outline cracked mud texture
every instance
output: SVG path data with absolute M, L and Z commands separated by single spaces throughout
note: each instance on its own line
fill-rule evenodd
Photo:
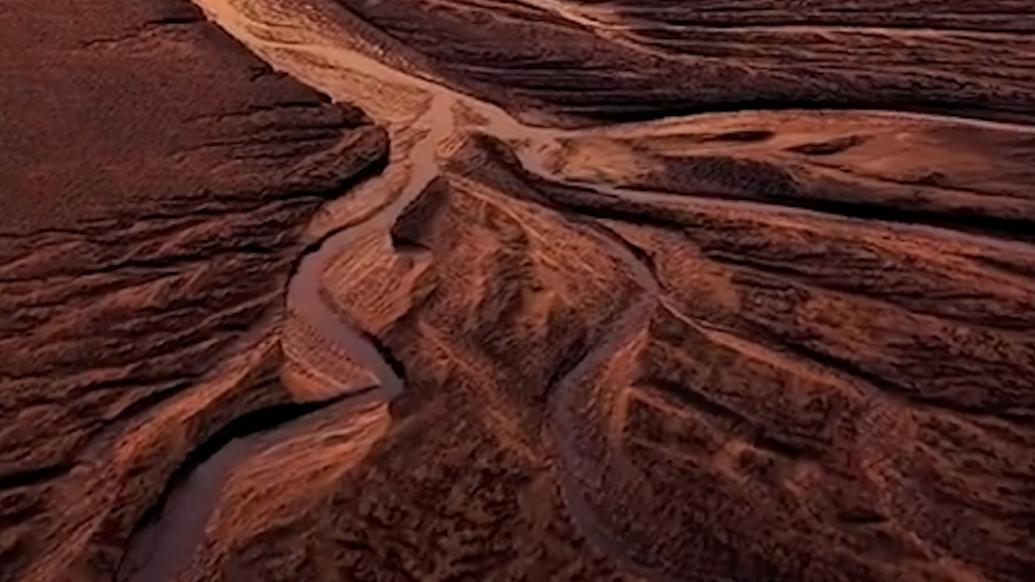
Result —
M 582 580 L 1026 582 L 1035 568 L 1035 129 L 1029 125 L 1035 106 L 1035 14 L 1025 1 L 876 2 L 495 0 L 198 0 L 212 20 L 262 59 L 348 106 L 337 109 L 258 62 L 186 6 L 156 13 L 124 0 L 125 27 L 98 16 L 75 24 L 20 7 L 19 31 L 55 37 L 52 51 L 0 53 L 15 63 L 48 62 L 50 67 L 14 67 L 17 82 L 0 84 L 14 155 L 0 161 L 6 190 L 2 270 L 4 419 L 0 500 L 0 575 L 19 580 Z M 283 409 L 293 401 L 315 409 L 241 444 L 234 421 Z M 296 269 L 287 283 L 309 215 L 326 199 L 309 232 L 331 235 L 305 255 L 321 269 Z M 343 397 L 385 377 L 393 369 L 405 386 L 397 399 Z M 386 151 L 377 125 L 388 134 L 392 152 L 379 175 L 353 182 Z M 189 530 L 170 515 L 193 503 L 206 508 Z
M 198 8 L 181 0 L 51 1 L 43 3 L 14 0 L 1 13 L 0 117 L 3 133 L 0 160 L 0 497 L 0 580 L 111 580 L 131 532 L 189 452 L 238 415 L 290 399 L 277 381 L 279 352 L 274 333 L 288 273 L 297 256 L 307 220 L 325 199 L 335 197 L 385 154 L 385 136 L 357 108 L 332 106 L 325 97 L 273 70 L 207 21 Z

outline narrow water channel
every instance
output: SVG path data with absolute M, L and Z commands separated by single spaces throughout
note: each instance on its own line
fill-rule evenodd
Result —
M 462 140 L 466 131 L 479 131 L 522 147 L 516 149 L 526 170 L 551 177 L 545 155 L 560 139 L 604 133 L 626 136 L 655 132 L 678 119 L 575 130 L 527 125 L 498 106 L 446 86 L 429 77 L 417 76 L 389 65 L 357 49 L 364 41 L 348 37 L 348 27 L 325 14 L 341 14 L 341 7 L 325 0 L 194 0 L 211 19 L 273 65 L 338 100 L 351 103 L 371 113 L 388 111 L 392 115 L 374 121 L 388 127 L 393 148 L 408 148 L 395 154 L 386 174 L 409 173 L 400 192 L 393 191 L 388 181 L 374 177 L 365 187 L 388 201 L 367 219 L 352 226 L 328 229 L 330 233 L 303 258 L 287 289 L 287 308 L 376 377 L 381 388 L 360 398 L 390 398 L 402 392 L 404 382 L 368 338 L 342 320 L 321 296 L 322 276 L 330 264 L 356 242 L 375 235 L 387 238 L 392 224 L 409 203 L 438 175 L 442 150 Z M 207 456 L 199 456 L 169 494 L 157 519 L 135 536 L 120 579 L 136 582 L 160 582 L 173 579 L 190 561 L 204 540 L 204 529 L 217 505 L 223 486 L 236 468 L 260 450 L 265 439 L 275 439 L 278 431 L 267 426 L 235 434 Z M 571 394 L 581 377 L 612 357 L 663 298 L 651 273 L 630 251 L 613 239 L 605 241 L 630 270 L 645 292 L 614 322 L 606 340 L 591 348 L 580 363 L 560 382 L 551 402 L 551 418 L 564 464 L 578 465 L 578 443 L 566 438 L 575 422 Z M 580 530 L 599 547 L 608 545 L 606 527 L 594 520 L 594 511 L 581 491 L 592 488 L 593 475 L 565 475 L 568 505 Z M 600 194 L 660 204 L 673 203 L 677 197 L 648 193 L 638 193 L 592 185 Z M 385 84 L 394 84 L 428 99 L 396 99 L 384 92 Z M 367 91 L 347 91 L 341 78 L 372 79 Z M 569 10 L 567 5 L 550 0 L 534 0 L 533 4 L 549 11 Z M 931 120 L 931 115 L 873 112 L 877 115 Z M 968 125 L 999 126 L 992 122 L 968 121 Z M 461 122 L 456 114 L 460 109 L 472 113 Z M 577 20 L 592 14 L 564 14 Z M 749 203 L 737 202 L 737 209 L 751 208 Z

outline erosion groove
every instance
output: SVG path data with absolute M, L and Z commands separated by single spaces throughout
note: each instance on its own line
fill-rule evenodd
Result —
M 168 479 L 165 488 L 133 530 L 125 557 L 116 570 L 116 580 L 145 581 L 173 578 L 184 568 L 203 539 L 203 529 L 216 507 L 217 492 L 233 467 L 277 436 L 273 432 L 279 428 L 341 401 L 345 394 L 330 400 L 304 403 L 289 402 L 254 410 L 232 420 L 190 452 Z M 198 470 L 204 466 L 205 474 Z
M 37 3 L 14 0 L 0 13 L 0 56 L 6 64 L 0 84 L 0 111 L 5 135 L 0 162 L 0 369 L 0 475 L 8 476 L 0 493 L 0 581 L 112 580 L 130 545 L 132 532 L 186 456 L 228 420 L 291 398 L 277 383 L 283 358 L 278 336 L 288 272 L 304 242 L 306 224 L 323 201 L 337 196 L 387 155 L 386 135 L 355 107 L 330 105 L 326 97 L 272 70 L 209 23 L 199 9 L 183 0 L 133 0 Z
M 533 555 L 536 577 L 737 580 L 1019 579 L 1033 560 L 1022 520 L 1027 504 L 999 486 L 1034 435 L 1019 419 L 1031 412 L 1033 348 L 1026 315 L 1035 302 L 1028 231 L 1035 207 L 1025 185 L 1031 182 L 1032 133 L 1012 84 L 1031 86 L 1026 39 L 1010 46 L 1017 69 L 975 72 L 952 60 L 951 43 L 991 52 L 1009 18 L 935 10 L 891 16 L 802 8 L 800 28 L 749 1 L 728 17 L 771 25 L 745 31 L 709 9 L 582 2 L 422 2 L 317 2 L 204 0 L 209 16 L 272 64 L 332 95 L 352 100 L 389 128 L 394 154 L 383 174 L 328 208 L 323 224 L 345 223 L 311 280 L 339 317 L 384 346 L 406 367 L 407 388 L 393 405 L 393 424 L 378 445 L 334 487 L 331 520 L 295 516 L 293 525 L 318 537 L 254 554 L 253 573 L 272 576 L 282 555 L 334 554 L 334 568 L 358 579 L 528 576 Z M 234 565 L 242 541 L 211 543 L 193 580 Z M 896 68 L 897 51 L 908 42 L 944 56 L 926 70 Z M 299 559 L 291 574 L 321 578 L 318 565 Z M 713 35 L 686 32 L 691 18 L 708 18 Z M 434 532 L 465 532 L 443 553 Z M 423 502 L 427 491 L 449 492 L 447 508 Z M 875 69 L 866 51 L 878 52 L 894 66 Z M 953 444 L 964 433 L 978 439 L 965 449 Z M 665 38 L 696 39 L 693 49 Z M 826 68 L 836 45 L 839 68 Z M 962 501 L 981 494 L 980 507 Z
M 20 428 L 0 431 L 0 524 L 0 575 L 18 580 L 586 580 L 1023 582 L 1035 568 L 1035 238 L 1035 36 L 1035 16 L 1024 1 L 886 0 L 837 7 L 826 1 L 736 0 L 195 0 L 200 12 L 176 0 L 121 1 L 130 16 L 117 26 L 101 19 L 77 36 L 72 67 L 45 69 L 47 90 L 67 90 L 66 69 L 110 66 L 131 48 L 168 61 L 177 88 L 183 69 L 210 85 L 225 69 L 238 85 L 192 112 L 176 109 L 132 118 L 142 124 L 164 119 L 136 159 L 142 170 L 92 183 L 81 199 L 106 203 L 20 209 L 0 223 L 0 307 L 16 316 L 0 320 L 1 412 Z M 83 170 L 66 154 L 18 177 L 25 187 L 59 189 Z M 125 152 L 99 137 L 94 167 L 115 167 Z M 209 50 L 214 23 L 262 60 L 231 46 Z M 122 125 L 63 114 L 95 131 Z M 158 183 L 145 201 L 128 193 Z

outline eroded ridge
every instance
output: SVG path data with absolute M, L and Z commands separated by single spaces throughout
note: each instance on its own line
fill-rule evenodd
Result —
M 590 2 L 440 3 L 434 11 L 424 2 L 298 4 L 233 0 L 203 3 L 212 17 L 276 65 L 337 97 L 352 99 L 387 125 L 396 148 L 385 173 L 329 209 L 318 229 L 359 211 L 314 284 L 336 315 L 377 342 L 405 372 L 407 389 L 392 407 L 393 424 L 364 459 L 340 476 L 323 517 L 293 517 L 289 530 L 311 532 L 303 542 L 283 541 L 252 556 L 250 572 L 271 575 L 284 554 L 334 557 L 292 561 L 291 572 L 318 578 L 333 571 L 363 579 L 473 577 L 850 580 L 1020 580 L 1034 563 L 1030 541 L 1033 348 L 1030 317 L 1035 296 L 1031 184 L 1035 133 L 1023 123 L 1024 97 L 1009 87 L 1031 83 L 1023 63 L 1032 52 L 1005 17 L 947 12 L 881 14 L 801 10 L 785 21 L 779 7 L 744 5 L 735 12 L 757 18 L 757 28 L 727 26 L 723 11 L 659 10 Z M 945 58 L 923 70 L 894 64 L 876 71 L 863 50 L 985 50 L 1008 38 L 1007 69 L 972 72 Z M 193 579 L 231 568 L 247 543 L 230 528 L 206 547 Z M 569 129 L 578 123 L 729 108 L 758 110 Z M 838 50 L 840 69 L 823 65 Z
M 0 107 L 4 135 L 0 168 L 0 481 L 0 581 L 110 580 L 120 574 L 135 533 L 144 530 L 176 479 L 205 454 L 206 447 L 236 433 L 237 419 L 258 418 L 275 423 L 293 400 L 278 381 L 281 352 L 278 339 L 283 289 L 304 240 L 305 225 L 319 206 L 374 169 L 387 152 L 386 134 L 354 106 L 331 106 L 326 97 L 273 70 L 206 21 L 200 9 L 180 0 L 131 0 L 39 3 L 13 0 L 0 13 L 2 73 Z M 214 499 L 196 499 L 199 514 Z
M 135 571 L 183 580 L 241 579 L 845 580 L 1021 581 L 1034 569 L 1035 459 L 1035 245 L 1035 130 L 1029 128 L 1035 47 L 1024 31 L 1031 14 L 1018 1 L 930 6 L 895 0 L 847 10 L 815 2 L 697 2 L 417 0 L 199 0 L 208 17 L 273 65 L 338 100 L 356 104 L 388 131 L 392 152 L 382 172 L 325 205 L 308 230 L 315 239 L 286 285 L 286 316 L 277 333 L 285 356 L 249 380 L 280 401 L 326 403 L 318 411 L 247 440 L 248 451 L 225 470 L 176 569 L 148 570 L 168 557 L 160 553 Z M 183 531 L 159 528 L 159 546 Z
M 571 123 L 645 119 L 684 113 L 721 110 L 828 107 L 954 112 L 990 118 L 1031 119 L 1033 89 L 1031 10 L 1013 0 L 998 0 L 976 7 L 964 0 L 927 4 L 893 1 L 838 8 L 823 2 L 789 2 L 778 0 L 734 2 L 528 0 L 489 3 L 478 0 L 403 0 L 392 2 L 337 0 L 356 22 L 350 27 L 385 53 L 414 64 L 422 74 L 431 74 L 534 119 L 550 112 Z

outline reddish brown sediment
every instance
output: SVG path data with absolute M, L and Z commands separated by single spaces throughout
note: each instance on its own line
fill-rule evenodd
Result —
M 207 21 L 197 7 L 178 0 L 40 3 L 17 1 L 6 3 L 0 16 L 2 72 L 0 76 L 0 118 L 3 126 L 0 184 L 0 486 L 0 579 L 26 581 L 112 579 L 134 532 L 164 495 L 168 480 L 223 428 L 251 412 L 288 404 L 293 398 L 277 381 L 282 354 L 278 338 L 286 280 L 304 244 L 303 228 L 318 207 L 376 168 L 388 148 L 383 132 L 354 106 L 332 106 L 324 96 L 272 70 Z
M 590 15 L 571 3 L 460 3 L 432 14 L 419 2 L 319 5 L 300 17 L 291 4 L 208 2 L 213 17 L 270 60 L 328 92 L 356 96 L 362 108 L 378 109 L 401 144 L 409 131 L 425 132 L 410 150 L 419 160 L 388 168 L 422 180 L 389 180 L 396 203 L 368 224 L 325 273 L 324 292 L 343 318 L 376 337 L 405 368 L 408 390 L 393 407 L 396 422 L 365 461 L 348 472 L 332 503 L 334 518 L 296 525 L 315 537 L 287 552 L 307 576 L 338 572 L 360 579 L 519 576 L 566 578 L 625 576 L 667 579 L 1018 579 L 1031 564 L 1032 549 L 1024 539 L 1026 479 L 1030 479 L 1031 339 L 1025 317 L 1032 303 L 1029 182 L 1035 133 L 1025 125 L 966 119 L 968 93 L 956 92 L 941 103 L 937 86 L 915 86 L 914 71 L 870 71 L 863 58 L 840 73 L 842 97 L 811 93 L 806 76 L 819 58 L 802 48 L 771 103 L 751 105 L 762 110 L 563 130 L 577 117 L 635 117 L 612 99 L 624 79 L 622 55 L 651 53 L 615 26 L 585 33 Z M 667 78 L 648 82 L 682 101 L 678 108 L 639 94 L 647 118 L 683 110 L 740 108 L 759 93 L 724 77 L 724 105 L 710 104 L 707 87 L 681 88 Z M 257 538 L 211 540 L 193 580 L 261 555 L 249 571 L 270 577 L 281 553 L 250 550 Z M 591 79 L 568 75 L 548 59 L 551 50 L 576 51 L 589 36 L 606 72 Z M 511 98 L 523 62 L 549 88 L 575 78 L 584 108 L 534 93 Z M 831 28 L 827 33 L 880 47 L 918 35 L 909 31 Z M 525 35 L 504 33 L 509 27 L 565 37 L 522 58 Z M 452 102 L 452 130 L 443 134 L 441 117 L 426 120 L 428 103 Z M 397 211 L 428 181 L 428 146 L 437 147 L 432 181 L 401 216 Z M 987 70 L 972 80 L 998 92 L 1022 76 L 1001 83 Z M 491 12 L 480 28 L 444 24 Z M 430 491 L 450 491 L 446 508 L 423 501 Z M 426 98 L 393 100 L 384 82 Z M 461 63 L 476 53 L 490 69 L 483 75 Z M 1001 101 L 1001 110 L 1023 109 L 1021 93 Z M 465 532 L 445 547 L 435 532 Z M 498 25 L 492 52 L 478 42 Z M 971 39 L 991 52 L 996 35 Z M 909 105 L 897 100 L 895 86 L 908 86 Z M 977 117 L 1004 117 L 989 103 Z M 759 65 L 750 74 L 762 80 L 773 71 Z M 491 469 L 489 481 L 466 481 Z M 916 113 L 941 109 L 956 117 Z M 871 76 L 869 89 L 851 83 Z
M 4 576 L 20 579 L 255 580 L 715 580 L 1021 582 L 1035 569 L 1035 428 L 1035 128 L 1035 52 L 1026 3 L 889 0 L 853 7 L 757 0 L 710 2 L 550 0 L 197 0 L 209 18 L 274 67 L 349 106 L 338 110 L 269 69 L 246 82 L 304 94 L 312 105 L 257 106 L 258 114 L 207 116 L 202 130 L 161 122 L 139 148 L 140 163 L 122 167 L 122 149 L 90 167 L 134 168 L 104 178 L 125 194 L 183 179 L 142 200 L 100 188 L 82 193 L 92 215 L 71 205 L 17 208 L 10 225 L 31 224 L 45 233 L 11 236 L 12 320 L 0 354 L 44 354 L 15 364 L 53 376 L 4 391 L 14 462 L 27 463 L 2 488 Z M 25 429 L 79 426 L 32 413 L 56 404 L 72 419 L 112 405 L 61 374 L 110 351 L 136 376 L 152 369 L 179 380 L 167 387 L 149 379 L 144 392 L 172 395 L 141 400 L 66 460 L 64 440 Z M 192 13 L 169 33 L 155 24 L 78 49 L 120 62 L 134 52 L 203 46 L 187 30 L 222 39 Z M 23 171 L 15 161 L 1 167 L 25 188 L 74 184 L 82 166 Z M 239 134 L 186 159 L 166 150 L 179 139 L 205 141 L 228 117 Z M 97 332 L 108 319 L 130 319 L 140 341 L 119 349 Z M 379 174 L 357 181 L 385 146 L 375 124 L 385 127 L 392 149 Z M 104 392 L 126 406 L 142 393 L 118 383 Z M 244 296 L 255 298 L 256 313 L 218 316 Z M 120 114 L 117 102 L 110 118 L 155 123 L 168 115 Z M 261 66 L 229 43 L 219 57 Z M 153 229 L 147 205 L 160 198 L 163 215 Z M 183 59 L 232 86 L 222 69 Z M 254 261 L 238 263 L 235 252 L 262 247 Z M 177 105 L 197 113 L 193 87 Z M 169 171 L 154 152 L 185 162 Z M 267 88 L 232 93 L 256 100 Z M 275 125 L 303 124 L 303 136 Z M 92 228 L 78 243 L 72 228 Z

